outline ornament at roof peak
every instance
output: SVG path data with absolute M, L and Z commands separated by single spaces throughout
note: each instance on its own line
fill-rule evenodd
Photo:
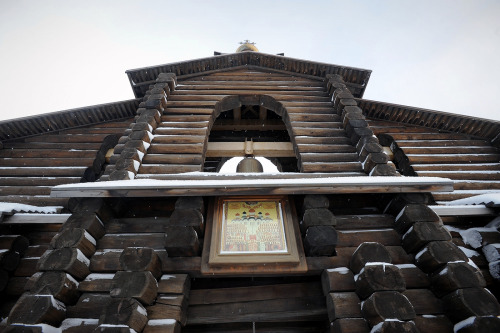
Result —
M 245 40 L 244 42 L 240 42 L 241 45 L 237 48 L 236 52 L 238 53 L 241 52 L 250 51 L 259 52 L 258 48 L 256 47 L 254 42 L 250 42 L 249 40 Z

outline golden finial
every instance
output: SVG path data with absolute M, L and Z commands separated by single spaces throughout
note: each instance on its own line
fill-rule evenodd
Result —
M 258 48 L 254 45 L 256 44 L 255 42 L 251 42 L 248 40 L 244 40 L 244 42 L 240 42 L 239 44 L 241 44 L 236 51 L 237 53 L 240 52 L 250 51 L 259 52 Z

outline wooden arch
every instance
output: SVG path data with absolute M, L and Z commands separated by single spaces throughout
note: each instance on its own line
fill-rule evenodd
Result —
M 222 113 L 240 108 L 243 106 L 253 106 L 257 105 L 266 110 L 272 111 L 281 117 L 282 122 L 290 138 L 290 142 L 271 142 L 262 142 L 254 144 L 258 150 L 257 155 L 269 158 L 276 165 L 276 158 L 281 157 L 294 158 L 297 162 L 297 168 L 300 168 L 300 158 L 294 138 L 293 125 L 290 120 L 286 107 L 274 97 L 269 95 L 245 94 L 238 95 L 229 95 L 224 97 L 214 105 L 214 111 L 208 125 L 207 138 L 205 142 L 203 161 L 216 151 L 220 152 L 222 144 L 214 145 L 214 149 L 210 149 L 208 142 L 208 138 L 217 119 Z M 232 151 L 232 146 L 235 149 L 244 149 L 245 143 L 236 142 L 229 143 L 228 154 Z

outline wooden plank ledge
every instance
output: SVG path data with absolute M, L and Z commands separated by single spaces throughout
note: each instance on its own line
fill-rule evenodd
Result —
M 269 195 L 325 193 L 395 193 L 418 192 L 448 192 L 453 191 L 453 183 L 450 179 L 433 177 L 371 177 L 367 176 L 353 177 L 333 177 L 327 174 L 318 174 L 313 177 L 305 177 L 298 173 L 292 178 L 285 177 L 274 178 L 270 175 L 262 174 L 239 174 L 236 179 L 230 174 L 196 173 L 192 174 L 173 174 L 171 179 L 160 180 L 150 179 L 139 179 L 120 181 L 108 181 L 92 183 L 64 184 L 52 188 L 51 196 L 64 198 L 71 197 L 139 197 L 190 196 L 248 195 L 252 194 Z M 203 175 L 202 179 L 193 175 L 199 176 Z

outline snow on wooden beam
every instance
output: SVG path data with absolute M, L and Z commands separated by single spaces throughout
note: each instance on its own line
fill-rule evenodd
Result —
M 495 210 L 489 208 L 481 204 L 476 205 L 453 205 L 433 206 L 429 206 L 437 215 L 442 216 L 466 216 L 489 215 L 496 215 Z
M 275 178 L 266 176 L 262 174 L 240 174 L 236 179 L 231 175 L 226 175 L 206 173 L 197 173 L 205 176 L 201 178 L 189 174 L 179 175 L 173 175 L 172 179 L 161 180 L 147 179 L 139 179 L 119 181 L 110 181 L 90 183 L 66 184 L 53 187 L 51 197 L 152 197 L 175 196 L 194 196 L 247 195 L 278 195 L 328 193 L 397 193 L 420 192 L 446 192 L 453 191 L 453 183 L 450 179 L 433 177 L 329 177 L 318 175 L 318 177 L 304 177 L 300 173 L 291 178 Z

